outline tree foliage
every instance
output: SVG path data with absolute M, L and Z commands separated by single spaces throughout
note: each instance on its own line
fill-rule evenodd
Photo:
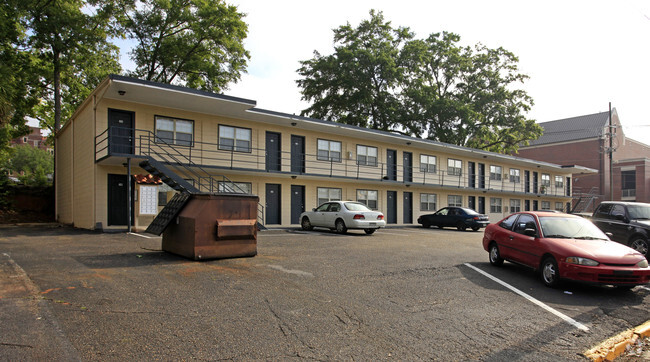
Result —
M 29 34 L 27 42 L 30 51 L 36 54 L 39 60 L 40 87 L 42 88 L 42 99 L 35 111 L 35 115 L 43 126 L 55 131 L 60 128 L 62 120 L 67 120 L 72 113 L 102 79 L 112 73 L 119 73 L 121 69 L 118 60 L 119 49 L 107 40 L 111 34 L 115 3 L 110 0 L 24 0 L 20 3 L 28 10 L 24 21 Z
M 26 36 L 25 28 L 21 20 L 26 10 L 19 7 L 15 0 L 9 0 L 0 4 L 0 80 L 0 129 L 0 160 L 8 157 L 9 140 L 25 135 L 29 133 L 29 129 L 25 123 L 25 117 L 32 114 L 32 110 L 38 101 L 38 78 L 34 71 L 37 59 L 31 52 L 23 50 L 25 46 Z
M 45 185 L 48 183 L 48 176 L 54 173 L 54 160 L 52 155 L 47 151 L 26 145 L 22 145 L 14 147 L 11 157 L 4 168 L 17 173 L 21 173 L 20 179 L 24 184 L 36 186 Z
M 382 14 L 371 11 L 371 19 L 362 21 L 358 28 L 353 28 L 349 23 L 334 30 L 335 52 L 331 55 L 323 56 L 315 50 L 313 59 L 301 62 L 301 67 L 298 71 L 303 78 L 297 81 L 302 90 L 303 98 L 314 103 L 301 113 L 317 118 L 387 131 L 399 131 L 400 121 L 400 101 L 399 89 L 402 79 L 402 71 L 400 61 L 400 48 L 409 40 L 413 38 L 413 34 L 406 28 L 393 29 L 389 22 L 385 22 Z
M 314 58 L 302 62 L 298 72 L 303 78 L 297 81 L 302 93 L 302 98 L 313 103 L 301 114 L 328 120 L 426 138 L 453 144 L 504 153 L 516 151 L 519 145 L 540 136 L 541 128 L 532 120 L 526 118 L 525 112 L 529 111 L 534 101 L 522 90 L 515 87 L 529 78 L 518 72 L 517 57 L 503 48 L 491 49 L 479 44 L 472 47 L 459 46 L 460 36 L 446 32 L 429 35 L 426 39 L 416 39 L 407 27 L 394 29 L 381 13 L 370 11 L 370 20 L 363 21 L 355 30 L 348 24 L 334 30 L 334 54 L 324 56 L 315 51 Z
M 228 83 L 239 81 L 241 72 L 245 72 L 249 53 L 243 48 L 243 40 L 247 37 L 248 26 L 242 19 L 244 15 L 238 12 L 235 6 L 228 5 L 220 0 L 145 0 L 134 2 L 123 10 L 121 17 L 121 25 L 127 37 L 136 40 L 137 44 L 130 55 L 136 64 L 136 68 L 130 75 L 146 80 L 174 84 L 182 84 L 192 88 L 220 92 L 227 88 Z

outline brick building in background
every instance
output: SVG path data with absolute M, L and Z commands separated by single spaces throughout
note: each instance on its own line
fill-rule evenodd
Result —
M 598 170 L 598 174 L 584 175 L 573 175 L 573 212 L 591 212 L 602 200 L 618 200 L 644 202 L 650 202 L 650 146 L 629 138 L 624 133 L 615 107 L 612 111 L 612 145 L 610 149 L 610 137 L 609 112 L 604 112 L 552 121 L 538 124 L 544 129 L 544 134 L 538 139 L 531 142 L 529 146 L 521 147 L 516 156 L 563 165 L 578 165 Z M 613 184 L 610 188 L 610 164 L 609 155 L 611 149 L 613 158 L 612 177 Z
M 41 149 L 49 152 L 53 155 L 53 148 L 47 145 L 46 142 L 47 137 L 43 136 L 41 128 L 35 127 L 30 127 L 30 132 L 29 134 L 12 140 L 11 143 L 12 146 L 28 145 L 32 147 Z

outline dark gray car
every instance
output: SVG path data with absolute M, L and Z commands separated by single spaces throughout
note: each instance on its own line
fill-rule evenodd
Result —
M 602 202 L 595 211 L 592 216 L 593 223 L 606 233 L 611 233 L 610 239 L 628 246 L 644 254 L 646 258 L 650 257 L 649 253 L 650 237 L 650 204 L 630 202 Z
M 489 224 L 489 219 L 487 215 L 478 213 L 473 209 L 458 207 L 445 207 L 432 214 L 421 215 L 418 219 L 418 223 L 422 225 L 424 228 L 428 228 L 432 226 L 436 226 L 440 228 L 447 227 L 455 227 L 459 230 L 463 231 L 470 227 L 475 232 Z

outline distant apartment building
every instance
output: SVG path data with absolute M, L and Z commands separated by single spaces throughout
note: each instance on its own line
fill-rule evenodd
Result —
M 627 137 L 623 131 L 617 111 L 612 108 L 612 124 L 610 128 L 609 111 L 541 123 L 539 124 L 544 130 L 544 134 L 538 139 L 531 142 L 529 146 L 521 147 L 517 155 L 521 157 L 564 165 L 577 165 L 598 170 L 596 174 L 583 175 L 573 175 L 572 180 L 574 201 L 572 207 L 577 212 L 591 212 L 603 200 L 619 200 L 643 202 L 650 202 L 650 146 Z M 610 152 L 613 167 L 610 169 Z

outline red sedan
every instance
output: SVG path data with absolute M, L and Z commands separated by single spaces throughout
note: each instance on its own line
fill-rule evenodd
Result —
M 650 270 L 647 259 L 640 253 L 626 246 L 610 240 L 607 236 L 590 221 L 581 217 L 567 214 L 547 212 L 521 212 L 513 214 L 498 222 L 487 226 L 484 233 L 483 244 L 484 249 L 489 252 L 489 260 L 492 265 L 499 266 L 506 260 L 531 267 L 540 272 L 542 280 L 547 286 L 556 287 L 561 279 L 567 279 L 602 284 L 614 285 L 621 288 L 631 288 L 637 285 L 650 283 Z

